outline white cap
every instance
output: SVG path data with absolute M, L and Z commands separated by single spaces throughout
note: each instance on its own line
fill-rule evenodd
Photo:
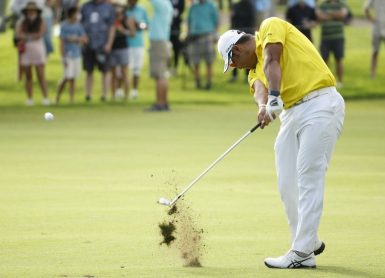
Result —
M 224 61 L 224 71 L 225 73 L 228 69 L 230 61 L 229 53 L 230 53 L 233 47 L 237 42 L 245 33 L 241 31 L 237 30 L 229 30 L 227 31 L 221 35 L 218 41 L 218 51 L 221 55 Z

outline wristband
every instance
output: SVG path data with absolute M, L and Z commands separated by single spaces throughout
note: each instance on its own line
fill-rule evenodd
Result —
M 270 90 L 269 93 L 269 95 L 274 95 L 272 96 L 278 97 L 280 95 L 280 91 L 276 90 Z

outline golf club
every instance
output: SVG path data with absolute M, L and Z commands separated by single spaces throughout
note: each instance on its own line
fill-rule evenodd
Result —
M 171 201 L 165 198 L 161 197 L 158 202 L 158 203 L 163 205 L 170 206 L 174 205 L 181 197 L 185 195 L 188 190 L 198 181 L 208 172 L 220 161 L 230 152 L 240 143 L 247 137 L 262 125 L 259 123 L 251 129 L 246 133 L 231 146 L 219 157 L 209 166 L 184 189 L 183 191 L 172 200 Z

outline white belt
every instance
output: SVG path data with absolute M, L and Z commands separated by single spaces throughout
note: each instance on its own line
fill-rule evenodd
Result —
M 328 88 L 324 88 L 317 90 L 311 92 L 305 96 L 300 100 L 293 105 L 294 106 L 296 106 L 308 101 L 315 98 L 328 93 L 330 92 L 330 87 L 326 87 Z

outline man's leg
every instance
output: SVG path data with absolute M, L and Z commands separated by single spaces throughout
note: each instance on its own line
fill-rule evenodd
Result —
M 344 114 L 344 107 L 342 98 L 336 91 L 335 94 L 322 96 L 312 100 L 312 107 L 320 107 L 318 113 L 310 112 L 313 116 L 308 120 L 302 122 L 299 134 L 299 149 L 297 161 L 297 172 L 299 191 L 298 216 L 298 223 L 296 235 L 292 247 L 292 249 L 305 254 L 310 254 L 317 248 L 316 243 L 318 239 L 317 234 L 323 207 L 324 183 L 326 173 L 331 156 L 336 142 L 341 130 Z M 304 106 L 303 109 L 313 110 L 311 107 Z M 325 112 L 326 108 L 330 111 Z
M 156 104 L 160 106 L 164 106 L 168 104 L 167 94 L 168 90 L 168 82 L 166 78 L 160 78 L 156 79 Z
M 377 63 L 378 57 L 378 52 L 374 51 L 373 51 L 371 59 L 371 78 L 375 78 L 376 76 Z
M 92 72 L 87 71 L 86 74 L 86 100 L 89 101 L 91 100 L 91 96 L 93 85 L 93 76 Z
M 275 161 L 278 180 L 278 187 L 282 201 L 284 205 L 291 233 L 291 243 L 294 239 L 297 231 L 298 215 L 298 188 L 297 183 L 296 168 L 298 148 L 298 143 L 296 135 L 296 129 L 294 119 L 288 119 L 287 114 L 292 111 L 287 112 L 284 112 L 283 119 L 275 144 Z

